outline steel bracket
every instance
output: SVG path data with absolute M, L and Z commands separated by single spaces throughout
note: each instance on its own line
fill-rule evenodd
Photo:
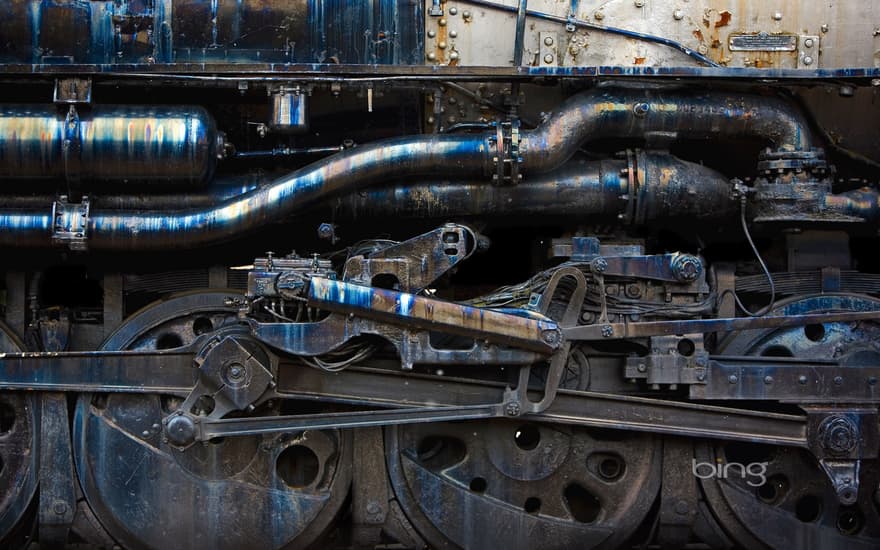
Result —
M 56 79 L 55 84 L 53 98 L 54 103 L 59 104 L 87 104 L 91 103 L 92 93 L 92 80 L 89 78 L 64 78 L 62 79 Z
M 370 285 L 377 275 L 391 275 L 396 278 L 400 289 L 409 292 L 418 292 L 436 280 L 458 263 L 468 258 L 476 245 L 476 233 L 464 225 L 450 223 L 432 231 L 382 249 L 365 256 L 355 256 L 346 261 L 343 279 L 358 284 Z
M 84 251 L 88 248 L 87 243 L 89 227 L 89 218 L 90 204 L 87 196 L 83 196 L 82 200 L 79 204 L 68 202 L 68 195 L 62 195 L 52 205 L 52 242 L 57 245 L 68 246 L 71 251 Z

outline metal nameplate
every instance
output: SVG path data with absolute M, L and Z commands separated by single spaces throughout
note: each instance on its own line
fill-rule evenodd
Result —
M 797 49 L 798 35 L 792 34 L 748 33 L 750 34 L 732 34 L 729 38 L 729 49 L 732 51 L 794 51 Z

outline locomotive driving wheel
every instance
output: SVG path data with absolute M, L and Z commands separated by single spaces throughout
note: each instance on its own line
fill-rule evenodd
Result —
M 38 464 L 36 414 L 34 397 L 21 392 L 0 392 L 0 546 L 10 537 L 26 511 L 34 495 L 37 484 Z M 14 352 L 22 350 L 22 346 L 11 330 L 0 322 L 0 352 Z
M 880 466 L 877 459 L 862 460 L 858 501 L 849 507 L 841 504 L 830 481 L 813 456 L 803 449 L 728 442 L 712 445 L 706 443 L 697 445 L 696 464 L 735 465 L 726 474 L 709 476 L 707 466 L 701 476 L 701 486 L 716 518 L 734 540 L 745 548 L 877 548 L 880 543 Z M 719 344 L 719 354 L 814 359 L 836 359 L 845 365 L 877 364 L 880 359 L 880 323 L 861 321 L 850 323 L 829 323 L 735 334 Z M 868 311 L 880 309 L 880 301 L 868 297 L 845 295 L 818 295 L 789 300 L 778 305 L 770 315 L 790 315 L 836 311 Z
M 402 426 L 386 429 L 386 455 L 393 489 L 409 520 L 433 548 L 616 548 L 630 537 L 647 515 L 659 490 L 659 440 L 652 436 L 509 420 L 482 421 Z
M 313 543 L 336 517 L 347 496 L 350 480 L 350 438 L 342 431 L 315 431 L 269 436 L 233 437 L 198 443 L 181 452 L 163 439 L 161 420 L 183 403 L 183 396 L 121 394 L 81 396 L 74 420 L 74 441 L 78 474 L 87 500 L 106 529 L 126 548 L 162 548 L 170 545 L 191 548 L 301 548 Z M 183 295 L 151 305 L 130 317 L 102 346 L 107 350 L 156 350 L 186 346 L 202 334 L 239 329 L 235 306 L 227 305 L 238 296 L 233 292 L 212 291 Z M 277 406 L 265 405 L 252 413 L 266 416 L 278 414 Z

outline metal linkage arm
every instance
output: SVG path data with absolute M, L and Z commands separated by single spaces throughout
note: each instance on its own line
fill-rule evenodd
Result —
M 0 354 L 0 390 L 37 390 L 54 391 L 150 393 L 160 393 L 176 395 L 188 395 L 196 383 L 198 372 L 193 368 L 195 353 L 190 348 L 164 351 L 105 351 L 56 353 L 52 352 L 38 353 L 29 352 Z
M 558 325 L 550 319 L 534 314 L 530 317 L 433 299 L 407 293 L 359 285 L 314 276 L 310 281 L 307 297 L 309 305 L 332 311 L 380 320 L 391 324 L 425 330 L 434 330 L 548 354 L 560 347 L 562 340 Z
M 814 314 L 779 316 L 722 318 L 667 321 L 656 321 L 625 323 L 602 323 L 566 328 L 562 332 L 567 340 L 581 341 L 621 339 L 684 334 L 791 327 L 834 322 L 847 322 L 879 319 L 880 315 L 879 311 L 866 311 L 864 312 L 835 312 Z

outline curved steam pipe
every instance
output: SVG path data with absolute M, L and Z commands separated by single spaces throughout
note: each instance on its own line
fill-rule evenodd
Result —
M 573 96 L 551 115 L 539 128 L 525 133 L 520 146 L 524 171 L 543 172 L 557 167 L 573 156 L 586 140 L 595 141 L 605 138 L 640 138 L 650 133 L 668 133 L 679 138 L 700 139 L 759 138 L 773 144 L 776 149 L 793 151 L 808 150 L 813 146 L 813 136 L 806 118 L 795 106 L 779 97 L 709 92 L 602 88 Z
M 91 249 L 159 249 L 195 247 L 218 242 L 258 228 L 335 195 L 353 192 L 373 183 L 417 176 L 474 177 L 494 173 L 494 132 L 470 135 L 424 135 L 386 140 L 348 150 L 316 162 L 274 182 L 214 206 L 177 211 L 154 211 L 126 212 L 115 210 L 90 212 L 83 233 Z M 658 90 L 596 89 L 577 94 L 562 104 L 538 129 L 523 132 L 520 147 L 521 171 L 526 174 L 546 172 L 566 163 L 586 139 L 641 137 L 650 132 L 674 132 L 678 137 L 707 138 L 755 137 L 765 139 L 779 149 L 798 150 L 811 148 L 812 137 L 805 119 L 794 107 L 777 98 L 715 92 L 703 93 Z M 57 222 L 49 212 L 8 211 L 0 211 L 0 246 L 47 246 Z

